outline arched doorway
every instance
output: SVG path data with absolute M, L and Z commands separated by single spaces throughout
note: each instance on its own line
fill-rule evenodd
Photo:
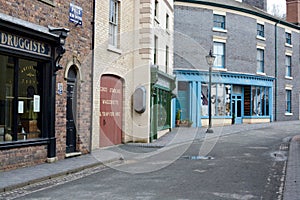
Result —
M 121 79 L 115 76 L 107 75 L 101 76 L 100 91 L 100 142 L 100 147 L 110 146 L 118 144 L 121 144 L 122 140 L 122 120 L 123 98 L 123 84 Z
M 67 131 L 66 140 L 66 153 L 71 153 L 76 151 L 76 123 L 77 103 L 77 71 L 75 66 L 74 65 L 69 68 L 67 79 L 67 95 L 66 116 L 66 121 L 67 119 L 66 126 L 66 133 Z

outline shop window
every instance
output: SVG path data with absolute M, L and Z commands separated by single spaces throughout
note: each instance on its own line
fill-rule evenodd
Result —
M 291 68 L 291 56 L 286 56 L 285 58 L 286 72 L 285 76 L 288 77 L 292 77 Z
M 117 0 L 110 0 L 110 4 L 109 19 L 109 44 L 115 47 L 118 47 L 118 42 L 119 24 L 119 1 Z
M 225 68 L 225 43 L 218 42 L 214 42 L 213 51 L 214 56 L 216 56 L 213 67 L 216 68 Z
M 218 84 L 212 84 L 211 93 L 211 110 L 212 116 L 230 116 L 230 101 L 231 87 L 230 85 Z M 204 83 L 203 83 L 201 87 L 201 106 L 202 116 L 208 116 L 208 84 Z
M 11 57 L 0 55 L 0 69 L 1 73 L 0 84 L 0 126 L 2 129 L 0 132 L 0 141 L 24 140 L 42 137 L 41 136 L 41 111 L 40 103 L 42 99 L 42 82 L 43 78 L 40 69 L 44 69 L 37 62 L 23 59 L 18 59 Z
M 252 104 L 252 115 L 255 116 L 268 116 L 269 114 L 269 92 L 268 88 L 264 87 L 252 87 L 252 96 L 251 100 Z
M 214 24 L 214 28 L 223 29 L 225 29 L 225 16 L 223 15 L 214 14 L 213 16 Z
M 292 94 L 291 90 L 286 90 L 286 113 L 292 113 L 292 108 L 291 104 Z
M 170 124 L 171 106 L 170 108 L 171 104 L 170 93 L 164 90 L 158 89 L 157 88 L 158 97 L 157 95 L 158 107 L 158 112 L 157 110 L 158 116 L 158 126 L 160 130 L 171 127 L 170 126 Z

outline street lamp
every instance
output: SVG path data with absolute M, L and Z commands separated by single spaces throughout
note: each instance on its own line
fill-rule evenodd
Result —
M 211 80 L 212 68 L 214 61 L 216 57 L 214 56 L 213 55 L 211 50 L 210 49 L 209 55 L 206 56 L 206 60 L 209 66 L 209 83 L 208 100 L 208 107 L 209 123 L 208 128 L 206 132 L 207 133 L 213 133 L 212 125 L 211 114 L 212 116 L 211 111 Z

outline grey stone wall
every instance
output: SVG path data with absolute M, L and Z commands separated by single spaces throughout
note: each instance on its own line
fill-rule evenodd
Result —
M 277 103 L 277 121 L 288 120 L 299 120 L 299 99 L 300 81 L 297 77 L 300 75 L 299 68 L 299 33 L 292 31 L 292 48 L 285 45 L 285 29 L 282 25 L 277 27 L 277 38 L 275 38 L 275 23 L 270 23 L 267 19 L 264 23 L 265 31 L 265 40 L 257 39 L 257 19 L 253 16 L 244 16 L 234 13 L 226 12 L 226 28 L 227 32 L 219 32 L 213 31 L 213 10 L 181 6 L 175 5 L 175 21 L 174 68 L 191 68 L 195 69 L 208 70 L 208 68 L 205 57 L 213 45 L 213 37 L 217 37 L 226 38 L 225 55 L 225 65 L 228 72 L 234 72 L 247 73 L 257 75 L 257 65 L 256 61 L 257 51 L 257 45 L 265 46 L 265 75 L 275 77 L 275 64 L 277 59 L 278 86 Z M 293 115 L 285 115 L 286 95 L 285 87 L 289 85 L 293 87 L 292 94 L 292 111 Z M 285 57 L 287 51 L 292 51 L 292 80 L 285 78 Z M 275 112 L 275 82 L 274 80 L 273 103 L 273 112 Z M 277 58 L 275 56 L 275 41 L 277 41 Z M 289 26 L 285 28 L 291 29 Z

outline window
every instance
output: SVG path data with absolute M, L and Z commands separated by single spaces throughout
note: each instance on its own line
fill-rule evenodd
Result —
M 291 33 L 286 32 L 285 34 L 286 40 L 286 44 L 292 45 L 290 44 L 292 44 L 291 39 Z
M 0 55 L 0 71 L 4 73 L 0 80 L 0 129 L 1 127 L 0 136 L 0 142 L 11 141 L 24 140 L 43 137 L 41 136 L 42 124 L 42 120 L 41 113 L 43 109 L 40 102 L 43 101 L 43 70 L 45 69 L 45 65 L 34 61 Z
M 109 44 L 114 46 L 117 47 L 118 45 L 118 24 L 119 14 L 118 12 L 119 8 L 119 4 L 118 0 L 110 0 L 110 5 L 109 22 Z
M 225 43 L 218 42 L 214 42 L 213 52 L 214 56 L 216 56 L 214 63 L 214 67 L 217 68 L 225 68 Z
M 292 113 L 292 108 L 291 104 L 292 92 L 291 90 L 286 90 L 286 113 Z
M 214 14 L 213 17 L 214 24 L 214 28 L 225 29 L 225 16 L 223 15 Z
M 286 68 L 286 72 L 285 76 L 287 77 L 291 77 L 292 76 L 291 71 L 291 56 L 286 56 L 285 61 Z
M 262 49 L 257 49 L 257 72 L 260 73 L 264 73 L 264 50 Z
M 255 116 L 269 116 L 269 88 L 265 87 L 254 87 L 253 85 L 252 90 L 252 96 L 251 100 L 252 108 L 252 115 Z
M 154 16 L 157 17 L 158 17 L 158 0 L 155 0 Z
M 169 65 L 168 67 L 169 63 L 169 48 L 170 47 L 166 46 L 166 52 L 165 65 L 165 71 L 167 74 L 168 71 L 168 69 Z
M 218 84 L 212 84 L 211 97 L 212 112 L 212 116 L 230 116 L 230 99 L 231 87 L 230 85 Z M 202 83 L 201 88 L 201 106 L 202 116 L 208 116 L 208 84 L 206 83 Z
M 157 65 L 157 59 L 158 55 L 156 54 L 158 54 L 157 50 L 158 52 L 157 48 L 158 48 L 157 44 L 158 46 L 158 39 L 156 35 L 154 38 L 154 59 L 153 57 L 154 61 L 154 64 Z
M 168 31 L 169 27 L 169 16 L 170 15 L 166 14 L 166 28 Z
M 257 36 L 262 37 L 264 38 L 265 36 L 264 29 L 264 25 L 263 24 L 259 24 L 258 22 L 257 27 Z
M 156 88 L 157 100 L 158 107 L 157 112 L 158 125 L 158 129 L 161 130 L 168 128 L 170 128 L 170 124 L 171 120 L 170 121 L 171 111 L 171 96 L 169 92 L 162 89 Z

